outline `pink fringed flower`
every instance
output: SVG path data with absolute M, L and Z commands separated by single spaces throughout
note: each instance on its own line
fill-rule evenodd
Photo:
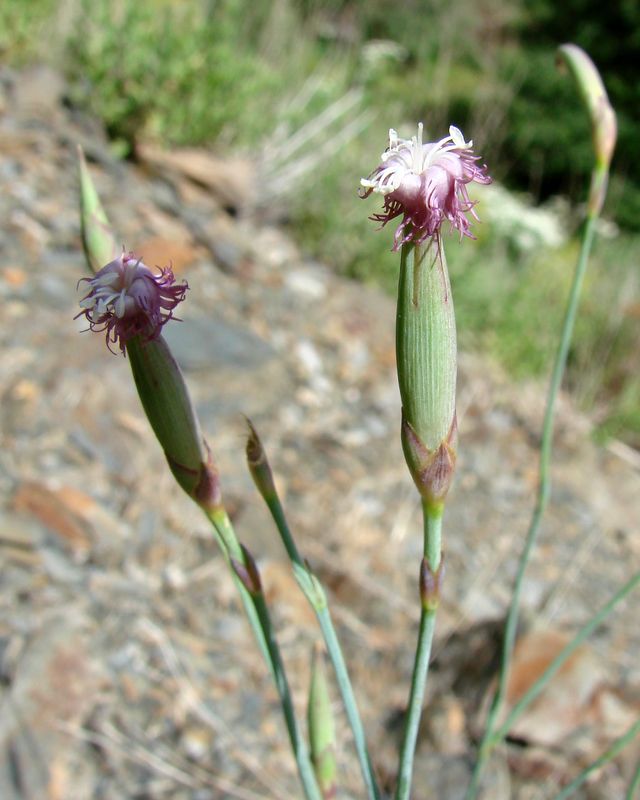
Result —
M 370 218 L 384 224 L 403 214 L 403 218 L 394 236 L 394 250 L 398 250 L 403 243 L 412 242 L 418 245 L 430 238 L 439 240 L 441 226 L 446 221 L 463 236 L 473 237 L 470 229 L 471 219 L 479 220 L 473 208 L 474 203 L 469 197 L 466 185 L 472 182 L 487 184 L 492 181 L 486 172 L 486 166 L 478 166 L 472 151 L 473 142 L 465 142 L 463 134 L 454 126 L 450 127 L 448 136 L 435 143 L 422 143 L 423 126 L 421 122 L 418 126 L 418 136 L 408 140 L 400 139 L 393 128 L 389 134 L 389 147 L 382 155 L 380 164 L 367 179 L 361 179 L 361 197 L 368 197 L 373 191 L 384 196 L 384 210 Z
M 133 337 L 140 335 L 145 342 L 157 338 L 163 325 L 173 317 L 173 310 L 183 300 L 188 286 L 186 282 L 176 285 L 172 269 L 166 267 L 156 274 L 132 254 L 124 254 L 99 270 L 94 277 L 80 279 L 90 284 L 90 292 L 79 302 L 82 310 L 78 316 L 85 315 L 91 330 L 100 332 L 106 331 L 107 346 L 111 349 L 111 344 L 117 344 L 124 354 L 126 343 Z

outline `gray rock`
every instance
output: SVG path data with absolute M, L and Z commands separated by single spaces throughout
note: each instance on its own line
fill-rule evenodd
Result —
M 164 335 L 169 344 L 176 359 L 185 371 L 205 370 L 213 375 L 218 368 L 229 369 L 236 371 L 249 372 L 261 367 L 275 355 L 273 348 L 266 342 L 246 329 L 226 321 L 218 314 L 204 319 L 190 319 L 183 322 L 172 322 L 165 326 Z

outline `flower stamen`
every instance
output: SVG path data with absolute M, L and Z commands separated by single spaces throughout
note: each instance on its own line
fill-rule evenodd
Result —
M 382 155 L 380 164 L 368 178 L 361 180 L 361 198 L 373 193 L 384 195 L 383 212 L 372 215 L 372 219 L 384 225 L 391 220 L 403 214 L 403 219 L 394 237 L 394 251 L 409 240 L 421 245 L 428 238 L 439 239 L 442 224 L 445 220 L 463 236 L 473 237 L 468 216 L 478 221 L 466 186 L 472 182 L 484 184 L 492 182 L 484 166 L 480 167 L 472 150 L 473 141 L 466 142 L 462 132 L 454 126 L 449 127 L 449 135 L 433 143 L 423 143 L 423 125 L 419 122 L 417 135 L 408 140 L 401 139 L 393 128 L 389 133 L 389 146 Z
M 107 345 L 117 344 L 123 354 L 127 343 L 134 336 L 141 336 L 144 342 L 158 337 L 162 327 L 170 319 L 174 318 L 173 312 L 178 303 L 182 301 L 188 287 L 187 283 L 176 284 L 172 270 L 164 267 L 157 275 L 132 253 L 124 254 L 104 267 L 93 277 L 81 279 L 90 283 L 90 291 L 79 303 L 81 311 L 77 316 L 85 316 L 91 330 L 105 332 Z

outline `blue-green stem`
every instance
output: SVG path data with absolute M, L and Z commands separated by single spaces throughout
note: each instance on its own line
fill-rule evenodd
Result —
M 597 212 L 593 211 L 588 214 L 584 228 L 581 248 L 568 299 L 561 336 L 552 374 L 543 424 L 540 457 L 538 489 L 536 503 L 519 562 L 505 628 L 501 664 L 497 688 L 491 705 L 484 736 L 479 749 L 475 768 L 466 798 L 470 800 L 476 796 L 484 767 L 495 744 L 494 729 L 505 702 L 518 621 L 520 602 L 525 572 L 538 536 L 541 520 L 548 503 L 550 492 L 550 472 L 555 404 L 564 373 L 575 322 L 581 289 L 594 237 Z
M 640 796 L 640 758 L 635 771 L 631 779 L 626 795 L 625 800 L 639 800 Z
M 640 719 L 638 719 L 624 734 L 614 741 L 610 748 L 598 758 L 588 765 L 577 775 L 575 779 L 553 798 L 553 800 L 564 800 L 572 795 L 585 781 L 592 773 L 616 757 L 640 732 Z
M 316 615 L 334 671 L 338 687 L 353 736 L 356 751 L 369 800 L 379 800 L 380 795 L 368 749 L 364 730 L 348 671 L 326 600 L 326 596 L 316 577 L 311 575 L 308 565 L 303 560 L 298 550 L 286 518 L 279 496 L 274 488 L 269 494 L 262 494 L 275 523 L 302 589 Z M 310 590 L 306 590 L 307 581 Z
M 423 601 L 419 628 L 418 639 L 411 683 L 410 693 L 403 740 L 400 752 L 397 786 L 395 800 L 407 800 L 410 796 L 414 759 L 428 673 L 431 650 L 435 630 L 436 608 L 428 607 Z M 424 543 L 425 558 L 432 572 L 436 573 L 440 566 L 441 556 L 441 546 L 442 506 L 434 507 L 423 501 Z
M 290 742 L 296 761 L 300 778 L 307 800 L 322 800 L 322 795 L 318 786 L 306 745 L 300 731 L 282 658 L 275 637 L 267 605 L 262 592 L 250 592 L 239 578 L 232 565 L 232 559 L 246 566 L 246 557 L 241 547 L 229 518 L 222 507 L 207 512 L 207 516 L 212 523 L 225 558 L 231 567 L 232 575 L 237 586 L 251 627 L 270 670 L 279 696 Z
M 212 511 L 205 512 L 214 530 L 221 552 L 230 569 L 233 580 L 237 588 L 251 628 L 259 645 L 262 656 L 271 669 L 269 652 L 266 639 L 251 594 L 239 578 L 232 565 L 231 558 L 244 564 L 244 555 L 237 539 L 235 532 L 223 507 Z
M 280 651 L 275 639 L 268 609 L 264 595 L 261 593 L 255 596 L 255 604 L 258 617 L 266 639 L 269 656 L 269 660 L 277 690 L 279 695 L 292 749 L 295 756 L 305 793 L 309 800 L 322 800 L 322 793 L 319 788 L 306 743 L 300 732 Z
M 326 647 L 333 667 L 345 710 L 354 738 L 354 742 L 367 792 L 369 798 L 373 800 L 379 800 L 380 795 L 375 779 L 373 767 L 368 751 L 365 735 L 347 668 L 328 607 L 326 605 L 317 609 L 316 614 Z

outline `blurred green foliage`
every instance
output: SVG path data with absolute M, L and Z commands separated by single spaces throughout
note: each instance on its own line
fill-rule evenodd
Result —
M 355 196 L 360 177 L 370 173 L 385 146 L 389 126 L 410 137 L 419 119 L 436 138 L 453 123 L 471 136 L 495 178 L 539 202 L 560 192 L 577 208 L 585 197 L 592 156 L 588 121 L 571 80 L 555 69 L 556 45 L 569 40 L 584 46 L 600 68 L 618 115 L 620 135 L 606 213 L 629 231 L 640 230 L 640 85 L 635 58 L 640 48 L 640 4 L 627 0 L 611 5 L 589 0 L 444 0 L 407 0 L 392 7 L 387 0 L 127 0 L 4 0 L 0 5 L 0 60 L 14 64 L 48 58 L 69 76 L 69 101 L 100 117 L 121 154 L 134 156 L 137 141 L 241 147 L 262 158 L 265 188 L 280 186 L 268 204 L 270 214 L 279 213 L 305 251 L 357 280 L 374 281 L 395 292 L 399 257 L 390 252 L 393 226 L 375 235 L 367 216 L 375 211 L 375 197 L 362 204 Z M 477 244 L 448 247 L 463 346 L 492 352 L 516 376 L 545 374 L 549 369 L 576 255 L 576 238 L 567 236 L 563 245 L 525 248 L 486 216 L 481 204 Z M 640 239 L 629 232 L 612 239 L 599 239 L 570 358 L 568 379 L 576 396 L 600 418 L 602 435 L 618 435 L 640 446 L 640 382 L 635 355 L 640 348 L 640 293 L 638 270 Z M 303 138 L 299 136 L 355 89 L 358 97 L 350 112 Z M 359 132 L 343 137 L 350 121 L 365 109 L 370 116 Z M 576 225 L 570 214 L 564 221 L 565 228 Z M 296 172 L 308 156 L 311 166 Z
M 118 2 L 83 0 L 76 25 L 69 38 L 68 69 L 72 82 L 72 100 L 92 111 L 104 120 L 110 137 L 123 143 L 127 151 L 133 150 L 138 139 L 152 136 L 173 144 L 195 144 L 218 139 L 230 124 L 249 139 L 256 137 L 255 125 L 260 116 L 260 99 L 272 89 L 273 76 L 260 69 L 257 56 L 240 42 L 244 5 L 236 0 L 224 0 L 218 3 Z
M 603 3 L 598 0 L 568 0 L 561 4 L 553 0 L 532 0 L 526 4 L 526 11 L 515 31 L 523 52 L 531 64 L 519 100 L 517 114 L 510 122 L 514 132 L 523 125 L 523 114 L 527 113 L 526 97 L 537 93 L 538 103 L 554 98 L 554 114 L 558 134 L 572 130 L 570 118 L 571 99 L 554 92 L 555 81 L 550 66 L 544 68 L 545 56 L 560 42 L 571 41 L 581 46 L 589 53 L 600 70 L 618 118 L 618 145 L 613 166 L 615 178 L 608 209 L 621 225 L 629 229 L 640 230 L 640 173 L 640 71 L 638 60 L 640 49 L 640 4 L 635 0 L 622 0 L 612 3 Z M 546 164 L 540 180 L 540 196 L 569 190 L 577 175 L 584 179 L 589 172 L 583 156 L 577 148 L 570 163 Z M 549 143 L 541 117 L 532 116 L 529 124 L 530 140 L 537 151 Z M 527 166 L 527 149 L 509 137 L 506 148 L 521 165 Z
M 55 0 L 31 0 L 24 2 L 17 0 L 6 0 L 0 4 L 0 63 L 3 61 L 18 65 L 26 63 L 34 59 L 41 59 L 43 55 L 42 43 L 45 38 L 45 31 L 49 26 L 57 5 Z

